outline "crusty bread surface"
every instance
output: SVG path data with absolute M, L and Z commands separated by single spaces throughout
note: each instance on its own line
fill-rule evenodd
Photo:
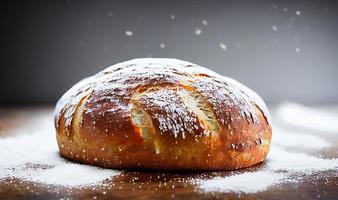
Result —
M 253 91 L 234 80 L 220 75 L 206 68 L 188 62 L 175 59 L 153 58 L 131 60 L 117 64 L 107 68 L 95 75 L 79 82 L 63 95 L 57 104 L 55 111 L 55 118 L 56 136 L 60 153 L 64 157 L 78 162 L 107 168 L 122 169 L 131 169 L 135 168 L 159 170 L 230 170 L 248 167 L 264 161 L 269 149 L 272 132 L 268 110 L 260 97 Z

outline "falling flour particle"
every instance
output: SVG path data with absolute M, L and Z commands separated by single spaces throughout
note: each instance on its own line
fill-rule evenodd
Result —
M 273 32 L 274 31 L 278 31 L 278 29 L 274 24 L 272 27 Z
M 202 20 L 201 23 L 205 26 L 209 25 L 208 24 L 207 20 Z
M 301 13 L 298 9 L 296 12 L 296 15 L 300 16 L 301 14 Z
M 22 180 L 31 181 L 46 184 L 65 186 L 84 186 L 94 184 L 118 175 L 120 172 L 113 170 L 103 169 L 86 165 L 77 164 L 67 161 L 59 156 L 55 138 L 54 131 L 47 129 L 42 129 L 40 130 L 35 130 L 33 133 L 20 135 L 15 137 L 4 138 L 0 139 L 0 179 L 13 178 L 18 178 Z
M 169 17 L 173 20 L 175 19 L 175 15 L 173 14 Z
M 195 35 L 201 35 L 202 34 L 202 30 L 200 28 L 196 27 L 195 30 Z
M 204 179 L 200 179 L 195 182 L 200 189 L 205 192 L 222 192 L 226 193 L 230 192 L 241 193 L 257 193 L 280 184 L 287 183 L 293 183 L 300 179 L 305 175 L 311 175 L 321 171 L 338 170 L 338 159 L 326 159 L 311 155 L 307 152 L 312 151 L 319 151 L 331 147 L 332 144 L 318 136 L 312 135 L 305 132 L 290 132 L 274 125 L 273 128 L 273 136 L 271 148 L 266 160 L 258 171 L 240 173 L 227 177 L 216 177 L 208 180 Z M 310 112 L 311 110 L 298 105 L 284 104 L 279 107 L 279 114 L 281 111 L 286 112 L 292 105 L 293 112 L 297 112 L 297 109 L 309 116 L 315 116 L 319 111 Z M 327 113 L 322 120 L 331 119 Z M 297 115 L 292 118 L 290 114 L 290 119 L 294 119 Z
M 225 51 L 227 48 L 227 47 L 224 43 L 220 43 L 219 45 L 221 49 Z
M 165 44 L 163 43 L 161 43 L 160 46 L 160 48 L 165 48 Z
M 298 48 L 295 49 L 297 53 L 300 52 L 300 48 L 296 47 Z
M 83 44 L 83 41 L 80 40 L 76 43 L 80 46 L 84 45 Z
M 272 4 L 272 7 L 276 10 L 278 10 L 278 6 L 276 4 Z
M 131 31 L 126 31 L 125 34 L 127 36 L 133 36 L 133 32 Z

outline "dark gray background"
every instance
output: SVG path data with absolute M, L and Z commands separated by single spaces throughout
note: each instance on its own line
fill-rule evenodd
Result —
M 295 101 L 308 104 L 317 104 L 338 103 L 338 4 L 332 1 L 183 1 L 138 1 L 1 1 L 1 43 L 0 104 L 53 104 L 69 87 L 82 78 L 92 74 L 114 63 L 138 57 L 173 57 L 191 61 L 210 68 L 224 75 L 232 77 L 257 91 L 269 103 L 277 103 L 281 101 Z M 225 51 L 220 46 L 220 42 L 228 46 Z M 195 34 L 196 29 L 202 29 L 200 36 Z M 133 32 L 133 36 L 125 36 L 128 30 Z M 203 25 L 202 20 L 206 20 L 209 24 Z M 165 48 L 160 47 L 161 43 L 165 44 Z M 279 30 L 272 30 L 274 25 Z M 175 15 L 175 19 L 171 19 L 171 15 Z

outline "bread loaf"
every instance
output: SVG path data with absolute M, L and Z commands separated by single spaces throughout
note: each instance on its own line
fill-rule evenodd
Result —
M 268 153 L 272 133 L 269 114 L 265 104 L 256 93 L 234 80 L 220 75 L 206 68 L 188 62 L 175 59 L 157 58 L 142 58 L 119 63 L 107 68 L 95 75 L 81 81 L 75 85 L 61 97 L 56 106 L 55 113 L 55 124 L 60 154 L 64 157 L 82 163 L 117 169 L 136 168 L 160 170 L 228 170 L 244 168 L 254 165 L 263 161 Z

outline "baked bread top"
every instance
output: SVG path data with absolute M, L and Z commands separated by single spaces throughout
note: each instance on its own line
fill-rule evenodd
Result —
M 265 104 L 261 98 L 254 92 L 231 78 L 225 77 L 203 67 L 188 62 L 175 59 L 159 58 L 140 58 L 120 63 L 107 68 L 95 75 L 80 81 L 64 94 L 58 102 L 55 111 L 55 124 L 60 152 L 64 157 L 81 162 L 111 168 L 138 168 L 175 170 L 204 169 L 208 170 L 221 169 L 236 169 L 250 166 L 263 161 L 269 150 L 271 135 L 270 116 Z

